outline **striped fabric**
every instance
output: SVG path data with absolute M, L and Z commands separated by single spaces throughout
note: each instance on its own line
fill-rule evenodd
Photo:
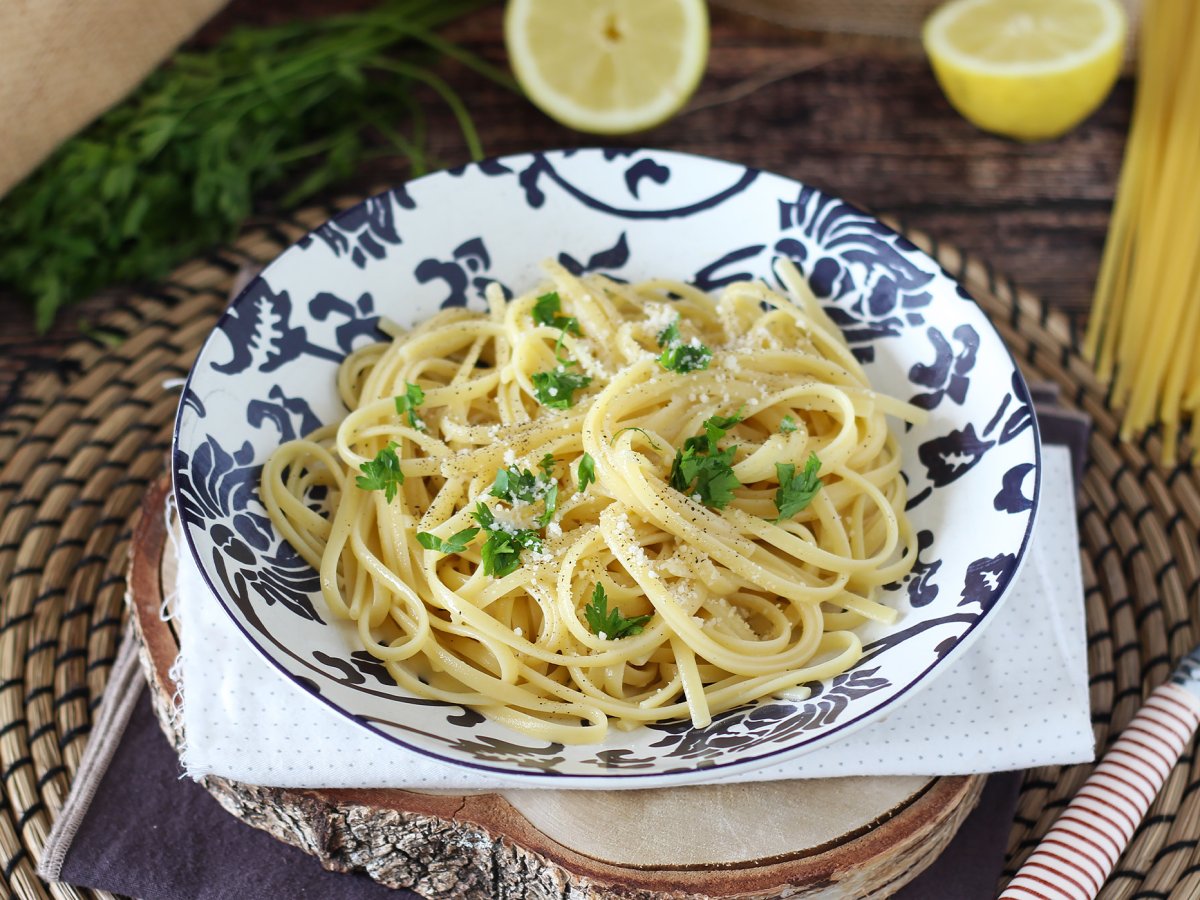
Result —
M 1004 891 L 999 900 L 1090 900 L 1096 896 L 1200 722 L 1200 698 L 1174 683 L 1166 683 L 1154 691 Z

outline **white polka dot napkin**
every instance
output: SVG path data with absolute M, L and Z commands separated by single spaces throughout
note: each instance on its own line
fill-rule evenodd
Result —
M 1092 761 L 1094 748 L 1090 718 L 1083 599 L 1070 458 L 1065 447 L 1044 447 L 1043 497 L 1030 554 L 1009 597 L 976 642 L 934 682 L 888 716 L 836 742 L 786 762 L 714 781 L 745 781 L 861 775 L 944 775 L 989 772 Z M 183 716 L 186 745 L 182 759 L 189 775 L 199 777 L 210 774 L 256 784 L 286 787 L 381 787 L 461 790 L 512 787 L 513 780 L 433 760 L 354 727 L 280 674 L 253 649 L 208 591 L 185 549 L 180 558 L 176 614 L 182 621 Z

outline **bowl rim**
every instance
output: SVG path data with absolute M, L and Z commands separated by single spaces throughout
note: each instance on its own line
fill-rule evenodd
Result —
M 1043 464 L 1041 431 L 1036 415 L 1031 415 L 1034 481 L 1029 514 L 1013 567 L 998 580 L 995 599 L 955 640 L 953 645 L 887 698 L 852 717 L 806 739 L 729 761 L 692 760 L 666 771 L 634 771 L 618 768 L 593 772 L 558 773 L 470 761 L 433 750 L 379 728 L 366 717 L 356 714 L 319 691 L 312 691 L 262 644 L 233 613 L 226 599 L 207 573 L 191 532 L 180 516 L 181 532 L 190 555 L 206 587 L 255 651 L 305 694 L 316 699 L 345 719 L 396 745 L 447 764 L 481 771 L 521 784 L 547 787 L 647 785 L 649 779 L 679 785 L 713 780 L 715 771 L 726 777 L 778 763 L 843 738 L 907 702 L 951 668 L 981 634 L 984 621 L 993 621 L 995 611 L 1006 601 L 1025 564 L 1040 509 Z M 1006 354 L 1021 391 L 1029 402 L 1030 390 L 1014 354 L 980 303 L 933 255 L 916 245 L 909 237 L 856 204 L 793 177 L 730 160 L 685 151 L 651 147 L 623 147 L 600 144 L 581 147 L 526 151 L 488 157 L 432 172 L 376 192 L 330 215 L 280 251 L 228 302 L 201 345 L 183 383 L 172 429 L 171 458 L 171 497 L 177 511 L 183 508 L 178 477 L 182 471 L 180 434 L 187 405 L 185 401 L 200 362 L 222 325 L 232 316 L 232 311 L 277 261 L 303 243 L 314 238 L 317 231 L 347 213 L 420 182 L 460 175 L 472 167 L 538 157 L 556 158 L 611 153 L 680 157 L 777 178 L 837 201 L 855 213 L 869 219 L 886 234 L 905 241 L 904 253 L 916 253 L 933 263 L 944 277 L 957 287 L 960 298 L 976 308 Z

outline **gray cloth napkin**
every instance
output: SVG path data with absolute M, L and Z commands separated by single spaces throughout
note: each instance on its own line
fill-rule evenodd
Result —
M 126 633 L 97 721 L 67 802 L 46 844 L 38 870 L 43 878 L 154 900 L 220 900 L 260 896 L 361 898 L 418 896 L 411 892 L 386 889 L 364 875 L 328 873 L 313 858 L 230 816 L 201 786 L 183 777 L 179 760 L 155 721 L 138 665 L 134 639 Z M 951 843 L 934 864 L 894 896 L 898 900 L 981 900 L 993 897 L 1021 784 L 1021 773 L 1002 773 L 989 777 L 980 802 Z M 1090 422 L 1084 415 L 1058 407 L 1055 389 L 1035 385 L 1032 392 L 1044 441 L 1070 447 L 1078 481 L 1084 467 Z

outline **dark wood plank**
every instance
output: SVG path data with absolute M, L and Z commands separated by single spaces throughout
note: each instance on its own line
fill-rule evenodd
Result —
M 657 146 L 726 158 L 799 178 L 879 213 L 893 216 L 984 259 L 1063 310 L 1086 312 L 1098 265 L 1131 108 L 1132 82 L 1124 78 L 1102 108 L 1072 134 L 1048 144 L 1026 145 L 986 135 L 962 120 L 945 102 L 924 60 L 911 45 L 805 35 L 720 9 L 714 10 L 709 70 L 692 104 L 682 115 L 644 134 L 602 141 L 555 124 L 522 99 L 454 66 L 445 73 L 468 102 L 489 154 L 601 144 Z M 96 319 L 121 297 L 119 290 L 66 311 L 49 335 L 37 335 L 29 309 L 16 296 L 0 294 L 0 404 L 29 372 L 49 364 L 80 332 L 80 323 Z M 453 27 L 452 36 L 493 62 L 505 65 L 499 8 L 486 10 Z M 234 23 L 274 21 L 292 13 L 290 4 L 237 1 L 196 39 L 208 43 Z M 336 192 L 341 194 L 404 181 L 409 172 L 403 160 L 387 156 L 373 160 Z M 440 112 L 430 120 L 433 153 L 446 165 L 465 161 L 465 149 L 452 119 Z M 328 0 L 306 0 L 297 7 L 308 16 L 337 6 Z

